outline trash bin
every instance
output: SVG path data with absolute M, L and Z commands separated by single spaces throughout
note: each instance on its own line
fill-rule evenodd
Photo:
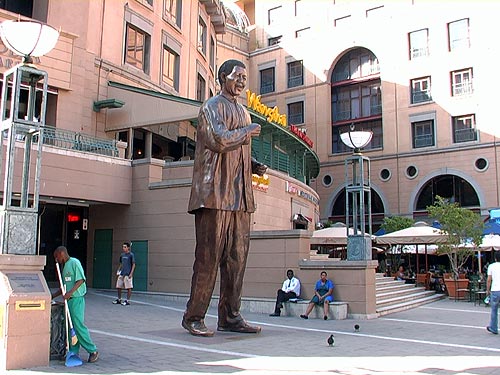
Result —
M 50 330 L 51 334 L 50 339 L 50 360 L 61 360 L 65 358 L 66 352 L 66 341 L 65 312 L 64 303 L 58 302 L 53 302 L 51 306 L 51 319 Z

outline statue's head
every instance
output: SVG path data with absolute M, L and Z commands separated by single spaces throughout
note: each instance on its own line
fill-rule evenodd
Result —
M 242 61 L 234 59 L 229 59 L 231 60 L 227 60 L 219 67 L 218 74 L 218 79 L 221 85 L 222 86 L 225 81 L 225 77 L 229 76 L 233 71 L 234 67 L 240 67 L 246 70 L 246 66 L 245 65 Z
M 235 98 L 241 95 L 246 85 L 247 79 L 247 75 L 246 68 L 244 63 L 238 60 L 231 59 L 224 62 L 220 67 L 218 73 L 218 78 L 221 86 L 221 90 L 222 94 L 226 96 Z

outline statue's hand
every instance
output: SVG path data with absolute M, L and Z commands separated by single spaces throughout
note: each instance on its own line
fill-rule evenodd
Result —
M 257 162 L 252 165 L 252 173 L 256 174 L 260 176 L 264 175 L 265 174 L 267 170 L 267 166 L 264 164 Z

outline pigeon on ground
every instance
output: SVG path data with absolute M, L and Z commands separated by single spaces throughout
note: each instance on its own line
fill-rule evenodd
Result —
M 328 342 L 329 346 L 334 346 L 334 336 L 332 333 L 332 336 L 331 334 L 327 340 L 327 344 Z
M 354 325 L 354 330 L 355 332 L 359 332 L 360 326 L 357 324 Z

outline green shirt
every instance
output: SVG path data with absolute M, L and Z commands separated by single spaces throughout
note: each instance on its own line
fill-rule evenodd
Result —
M 66 291 L 70 291 L 78 280 L 86 280 L 83 269 L 79 260 L 75 258 L 70 257 L 66 262 L 63 269 L 62 274 L 63 280 L 66 290 Z M 87 290 L 85 281 L 72 295 L 72 297 L 81 297 L 85 295 Z

